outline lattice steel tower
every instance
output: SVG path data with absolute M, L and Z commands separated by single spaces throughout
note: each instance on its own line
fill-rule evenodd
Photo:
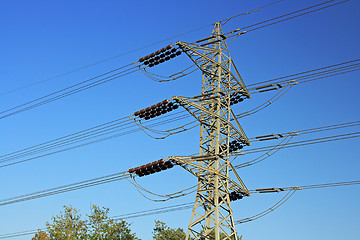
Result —
M 250 96 L 230 56 L 220 23 L 216 23 L 210 37 L 200 40 L 195 43 L 176 42 L 176 44 L 186 53 L 202 72 L 202 94 L 191 98 L 183 97 L 172 98 L 181 105 L 200 122 L 200 145 L 199 156 L 191 157 L 173 157 L 173 160 L 198 178 L 198 184 L 195 202 L 186 238 L 205 239 L 237 239 L 232 210 L 229 202 L 250 195 L 247 189 L 231 164 L 232 152 L 240 149 L 246 145 L 250 145 L 249 141 L 231 109 L 231 105 L 242 101 Z M 197 44 L 206 41 L 202 44 Z

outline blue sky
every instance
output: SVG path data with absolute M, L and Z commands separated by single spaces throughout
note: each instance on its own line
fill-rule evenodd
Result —
M 117 1 L 1 1 L 0 6 L 1 53 L 0 58 L 0 110 L 4 110 L 126 64 L 177 41 L 191 42 L 209 35 L 213 27 L 204 28 L 128 54 L 123 53 L 155 43 L 271 2 L 265 1 Z M 253 83 L 359 58 L 360 48 L 360 34 L 358 30 L 360 2 L 353 0 L 346 3 L 243 35 L 229 46 L 230 53 L 246 84 Z M 154 82 L 139 72 L 50 104 L 1 120 L 0 150 L 2 155 L 125 116 L 172 96 L 194 96 L 201 92 L 201 75 L 199 71 L 175 81 L 166 83 Z M 155 140 L 140 132 L 6 168 L 0 169 L 0 195 L 2 199 L 122 171 L 169 156 L 191 154 L 198 151 L 198 128 L 161 140 Z M 339 239 L 357 239 L 360 233 L 360 195 L 358 186 L 301 191 L 275 212 L 254 222 L 238 225 L 236 230 L 247 239 Z M 240 121 L 248 137 L 297 130 L 359 120 L 359 72 L 355 72 L 296 86 L 270 107 Z M 292 186 L 354 180 L 359 180 L 359 139 L 342 141 L 283 150 L 261 163 L 238 171 L 248 188 Z M 193 195 L 162 203 L 156 203 L 146 200 L 126 180 L 109 184 L 35 200 L 0 207 L 0 234 L 40 228 L 65 205 L 71 205 L 85 213 L 89 212 L 92 203 L 110 208 L 111 215 L 115 215 L 194 201 Z M 141 185 L 160 193 L 170 193 L 196 184 L 196 179 L 181 168 L 174 169 L 139 179 Z M 284 1 L 255 13 L 233 19 L 223 27 L 226 32 L 321 2 L 321 1 Z M 150 239 L 155 219 L 161 220 L 173 227 L 187 228 L 192 210 L 176 212 L 131 219 L 132 229 L 143 239 Z M 234 219 L 240 219 L 254 215 L 268 208 L 283 196 L 282 195 L 257 195 L 233 203 Z M 183 55 L 158 69 L 154 69 L 154 73 L 172 73 L 192 63 Z M 121 54 L 123 55 L 100 64 L 11 93 L 6 92 Z M 257 95 L 235 107 L 234 112 L 241 113 L 266 101 L 275 93 Z M 358 129 L 334 131 L 333 135 L 359 130 Z M 30 239 L 26 236 L 13 239 Z M 240 164 L 244 159 L 238 158 Z

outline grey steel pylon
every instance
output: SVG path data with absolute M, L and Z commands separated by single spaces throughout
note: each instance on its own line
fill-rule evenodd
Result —
M 199 156 L 191 157 L 173 157 L 173 160 L 198 178 L 197 194 L 186 238 L 202 239 L 237 239 L 233 215 L 230 203 L 233 198 L 232 192 L 240 198 L 251 195 L 231 164 L 232 152 L 236 146 L 237 151 L 250 143 L 231 109 L 231 105 L 235 102 L 240 102 L 250 96 L 230 56 L 226 43 L 226 38 L 223 34 L 220 23 L 216 23 L 210 37 L 193 43 L 178 42 L 176 43 L 190 58 L 203 73 L 202 84 L 202 94 L 191 98 L 183 97 L 177 97 L 173 98 L 200 122 L 200 145 Z M 205 41 L 202 45 L 197 43 Z

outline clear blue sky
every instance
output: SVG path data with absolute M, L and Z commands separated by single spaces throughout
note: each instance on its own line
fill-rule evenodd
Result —
M 263 5 L 272 1 L 213 1 L 113 1 L 7 1 L 0 2 L 0 80 L 2 93 L 165 39 Z M 360 58 L 360 1 L 352 0 L 347 3 L 246 34 L 236 40 L 229 47 L 232 57 L 247 84 Z M 0 120 L 0 151 L 2 155 L 131 114 L 135 111 L 176 95 L 193 96 L 201 92 L 201 74 L 197 72 L 175 82 L 165 83 L 154 82 L 141 73 L 137 73 L 33 110 Z M 2 199 L 122 171 L 169 156 L 191 154 L 198 151 L 198 128 L 163 140 L 155 140 L 140 132 L 0 170 L 0 195 Z M 237 226 L 237 231 L 244 236 L 243 240 L 258 239 L 296 240 L 309 239 L 360 239 L 360 192 L 358 186 L 301 191 L 275 212 L 259 220 Z M 266 134 L 303 129 L 359 120 L 359 72 L 347 74 L 297 86 L 270 107 L 241 121 L 242 126 L 249 137 Z M 359 180 L 359 139 L 283 150 L 262 163 L 238 171 L 248 188 L 291 186 L 354 180 Z M 110 208 L 111 216 L 193 201 L 194 195 L 163 203 L 156 203 L 146 200 L 126 180 L 96 187 L 35 200 L 0 207 L 0 234 L 40 228 L 66 205 L 70 205 L 88 214 L 91 203 Z M 18 91 L 0 96 L 0 111 L 131 62 L 177 40 L 189 42 L 208 36 L 212 30 L 208 27 L 154 46 L 137 51 L 98 65 Z M 168 171 L 139 179 L 139 183 L 157 192 L 168 193 L 196 184 L 196 179 L 182 169 L 176 168 Z M 234 19 L 224 26 L 225 32 L 321 2 L 306 0 L 285 0 L 280 3 L 257 12 Z M 176 212 L 132 219 L 132 229 L 143 239 L 150 239 L 155 220 L 159 219 L 174 227 L 187 228 L 192 210 Z M 273 205 L 282 195 L 258 195 L 233 203 L 234 219 L 240 219 L 254 215 Z M 274 93 L 267 93 L 244 102 L 234 109 L 240 113 L 266 101 Z M 183 55 L 177 64 L 168 63 L 163 71 L 170 73 L 190 65 L 190 60 Z M 13 239 L 31 239 L 27 236 Z M 335 134 L 353 130 L 341 130 Z M 238 164 L 244 160 L 237 158 Z

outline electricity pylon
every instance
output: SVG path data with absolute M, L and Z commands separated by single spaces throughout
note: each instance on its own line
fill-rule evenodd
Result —
M 191 98 L 177 97 L 173 98 L 200 122 L 200 145 L 199 156 L 191 157 L 173 157 L 173 161 L 187 170 L 198 178 L 197 193 L 186 238 L 205 239 L 237 239 L 234 221 L 230 201 L 251 195 L 231 164 L 233 157 L 231 152 L 240 149 L 246 145 L 250 145 L 249 141 L 231 109 L 231 105 L 250 97 L 245 85 L 230 56 L 220 23 L 216 23 L 210 37 L 198 41 L 194 44 L 182 42 L 176 43 L 190 58 L 202 72 L 202 94 Z M 231 171 L 235 178 L 230 177 Z M 206 41 L 203 45 L 197 43 Z

